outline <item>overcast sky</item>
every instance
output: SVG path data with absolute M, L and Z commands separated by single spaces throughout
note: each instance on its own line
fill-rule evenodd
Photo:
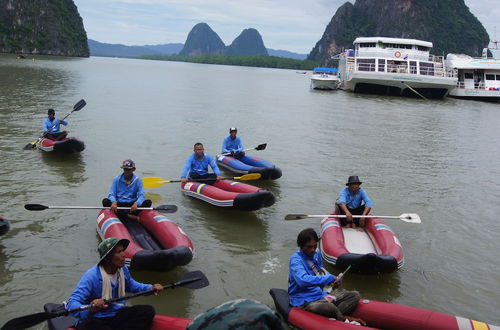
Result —
M 347 0 L 260 0 L 238 1 L 216 0 L 74 0 L 82 17 L 88 38 L 101 42 L 117 44 L 134 45 L 177 43 L 185 43 L 188 33 L 196 23 L 206 22 L 220 37 L 227 46 L 246 28 L 254 28 L 259 31 L 267 48 L 288 50 L 296 53 L 308 54 L 322 35 L 327 25 L 337 10 Z M 483 23 L 492 40 L 500 40 L 500 0 L 464 0 L 471 12 Z M 495 39 L 495 26 L 498 31 Z

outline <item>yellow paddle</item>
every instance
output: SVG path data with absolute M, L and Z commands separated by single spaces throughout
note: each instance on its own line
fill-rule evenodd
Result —
M 146 178 L 142 178 L 144 188 L 160 188 L 163 184 L 168 183 L 182 182 L 180 181 L 182 180 L 165 180 L 159 177 L 144 177 Z M 261 175 L 260 173 L 250 173 L 252 174 L 247 174 L 237 177 L 223 178 L 221 179 L 232 180 L 238 180 L 245 181 L 256 180 L 260 179 Z M 204 179 L 194 180 L 197 181 L 214 181 L 213 177 L 208 179 Z

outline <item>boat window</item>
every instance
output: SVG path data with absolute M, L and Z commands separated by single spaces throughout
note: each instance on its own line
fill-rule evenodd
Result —
M 376 43 L 361 43 L 358 45 L 362 48 L 372 48 L 376 47 Z
M 473 74 L 471 73 L 464 73 L 464 78 L 467 79 L 473 79 Z
M 500 75 L 496 75 L 496 80 L 499 81 L 500 81 Z
M 403 44 L 387 43 L 384 45 L 388 48 L 405 49 L 412 49 L 412 45 Z
M 375 59 L 359 59 L 357 60 L 358 66 L 358 70 L 361 71 L 375 71 Z
M 486 79 L 487 80 L 495 80 L 495 75 L 491 74 L 487 74 L 485 75 Z
M 420 74 L 423 75 L 434 75 L 434 64 L 432 63 L 424 62 L 420 62 Z
M 417 62 L 415 61 L 410 61 L 410 73 L 413 74 L 417 74 Z
M 378 71 L 381 72 L 385 72 L 385 59 L 378 59 Z
M 417 46 L 417 49 L 421 51 L 429 51 L 430 49 L 429 47 L 419 46 Z

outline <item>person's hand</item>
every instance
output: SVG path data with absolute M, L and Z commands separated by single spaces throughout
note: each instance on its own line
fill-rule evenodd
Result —
M 95 299 L 91 302 L 91 306 L 92 306 L 90 309 L 91 312 L 96 312 L 104 308 L 107 308 L 108 306 L 103 299 L 99 298 L 100 299 Z
M 61 124 L 62 122 L 62 120 L 59 120 L 58 123 Z
M 341 276 L 337 276 L 333 282 L 332 281 L 332 286 L 334 289 L 340 286 L 341 284 L 342 286 L 342 280 L 343 280 Z
M 181 178 L 181 182 L 184 183 L 186 183 L 188 181 L 187 178 Z
M 345 215 L 346 215 L 347 226 L 345 227 L 350 228 L 352 226 L 354 229 L 355 227 L 355 226 L 353 222 L 352 212 L 351 214 L 348 210 Z
M 136 212 L 137 211 L 137 207 L 138 207 L 137 203 L 134 203 L 131 207 L 130 209 L 130 213 Z
M 117 206 L 118 208 L 117 203 L 118 202 L 112 202 L 111 206 L 110 207 L 110 208 L 115 214 L 117 211 Z
M 346 319 L 351 322 L 354 321 L 359 323 L 364 326 L 366 326 L 366 322 L 363 320 L 362 319 L 351 316 L 345 316 Z
M 154 290 L 154 295 L 158 295 L 164 288 L 161 284 L 154 284 L 152 289 Z
M 217 176 L 216 179 L 218 181 L 224 179 L 220 176 Z

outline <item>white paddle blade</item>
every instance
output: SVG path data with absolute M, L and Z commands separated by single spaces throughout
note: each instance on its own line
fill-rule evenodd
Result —
M 414 213 L 404 213 L 406 214 L 402 214 L 399 218 L 403 221 L 411 223 L 421 223 L 421 220 L 418 214 Z

